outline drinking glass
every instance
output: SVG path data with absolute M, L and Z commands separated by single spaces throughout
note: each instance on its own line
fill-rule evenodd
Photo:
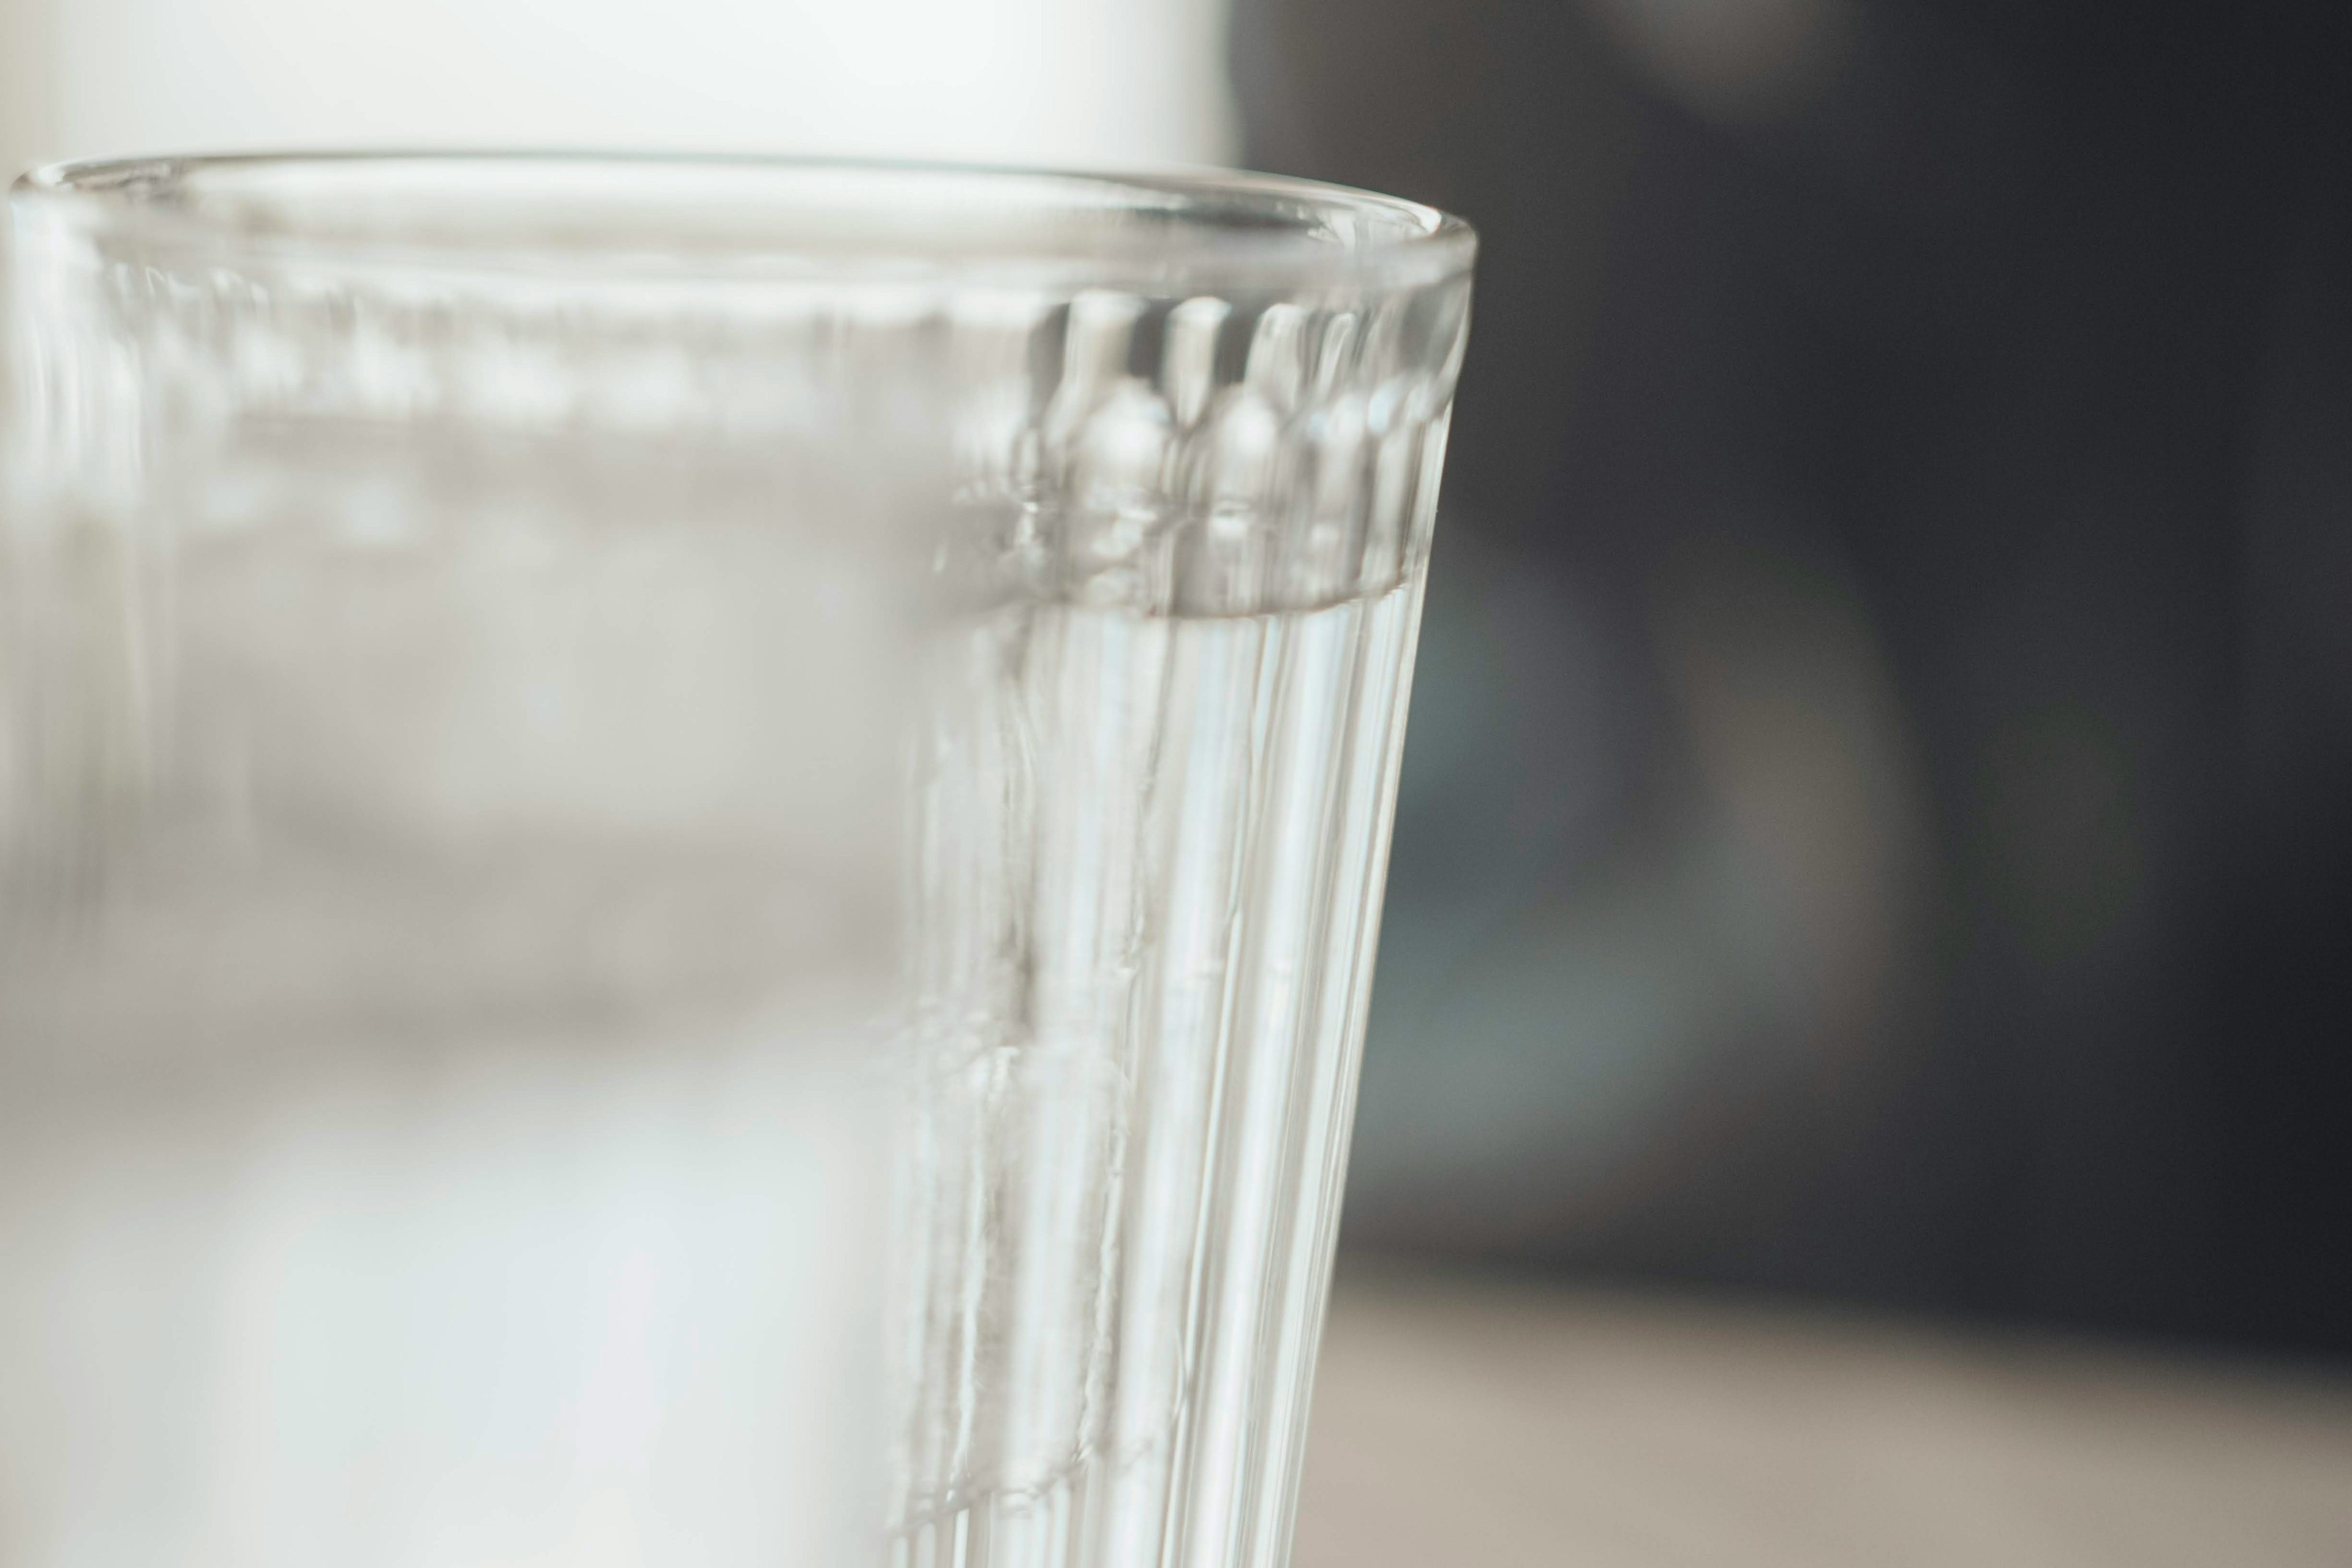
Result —
M 374 155 L 156 160 L 62 167 L 28 177 L 12 197 L 9 447 L 0 519 L 0 1568 L 458 1568 L 458 1564 L 1274 1568 L 1284 1563 L 1345 1154 L 1418 607 L 1468 300 L 1469 231 L 1410 203 L 1255 175 L 1124 178 L 715 159 Z

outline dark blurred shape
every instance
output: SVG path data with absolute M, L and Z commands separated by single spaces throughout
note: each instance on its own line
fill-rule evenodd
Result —
M 1412 195 L 1467 215 L 1484 232 L 1478 328 L 1463 390 L 1402 812 L 1349 1216 L 1356 1240 L 2107 1328 L 2352 1352 L 2352 84 L 2334 7 L 1791 0 L 1241 0 L 1233 47 L 1254 163 Z

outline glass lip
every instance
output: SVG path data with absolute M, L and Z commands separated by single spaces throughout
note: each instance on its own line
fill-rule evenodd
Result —
M 172 155 L 68 162 L 38 168 L 15 182 L 12 206 L 55 211 L 79 225 L 173 250 L 287 261 L 575 274 L 707 284 L 733 279 L 942 281 L 1077 288 L 1128 287 L 1165 293 L 1325 285 L 1403 289 L 1469 273 L 1477 237 L 1464 219 L 1402 198 L 1298 178 L 1231 170 L 1093 171 L 912 161 L 692 153 L 425 149 Z M 369 180 L 446 179 L 455 199 L 467 181 L 511 180 L 514 198 L 529 198 L 530 175 L 579 187 L 608 224 L 604 233 L 435 232 L 431 189 L 408 190 L 415 223 L 340 228 L 317 217 L 321 203 L 365 197 Z M 659 185 L 696 182 L 740 181 L 753 205 L 735 209 L 737 217 L 793 217 L 793 187 L 850 189 L 901 231 L 827 237 L 814 202 L 798 207 L 805 233 L 697 246 L 660 226 Z M 923 206 L 924 195 L 971 200 L 967 214 L 1027 217 L 1041 228 L 1090 215 L 1111 221 L 1053 243 L 1018 229 L 960 245 L 919 238 L 920 221 L 952 216 L 948 205 Z M 1120 226 L 1120 216 L 1162 221 Z

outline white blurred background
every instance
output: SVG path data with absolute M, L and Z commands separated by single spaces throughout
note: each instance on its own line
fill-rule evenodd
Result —
M 1223 5 L 1214 0 L 0 0 L 0 159 L 14 170 L 51 158 L 288 145 L 555 145 L 915 156 L 1093 166 L 1229 163 L 1237 142 L 1223 65 Z

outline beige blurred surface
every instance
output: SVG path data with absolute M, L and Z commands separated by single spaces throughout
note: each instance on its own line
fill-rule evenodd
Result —
M 1307 1462 L 1295 1568 L 2352 1568 L 2352 1377 L 2340 1371 L 2204 1360 L 2084 1344 L 1952 1334 L 1858 1319 L 1505 1283 L 1343 1269 L 1328 1326 Z

